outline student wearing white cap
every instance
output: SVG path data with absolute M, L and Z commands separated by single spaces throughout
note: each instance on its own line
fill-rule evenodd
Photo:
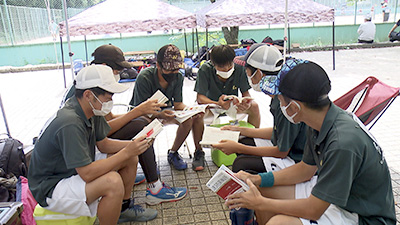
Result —
M 358 38 L 358 42 L 361 43 L 373 43 L 375 36 L 376 31 L 376 27 L 374 23 L 371 20 L 371 15 L 367 14 L 364 18 L 364 23 L 360 24 L 360 25 L 357 31 L 359 36 Z
M 105 65 L 91 65 L 81 70 L 76 77 L 75 96 L 71 97 L 65 104 L 45 125 L 35 145 L 30 164 L 28 177 L 30 190 L 39 204 L 46 209 L 57 212 L 82 216 L 98 216 L 100 224 L 117 224 L 117 222 L 140 221 L 145 221 L 153 219 L 157 216 L 157 211 L 153 209 L 144 209 L 138 205 L 134 205 L 130 197 L 136 174 L 138 159 L 138 155 L 142 154 L 151 144 L 143 136 L 134 140 L 121 141 L 107 138 L 110 128 L 104 117 L 111 111 L 113 105 L 112 98 L 113 94 L 125 91 L 127 87 L 116 82 L 111 68 Z M 95 146 L 103 153 L 103 158 L 98 158 L 95 154 Z

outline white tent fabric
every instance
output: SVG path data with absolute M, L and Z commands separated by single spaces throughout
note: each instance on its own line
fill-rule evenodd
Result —
M 124 33 L 172 29 L 191 28 L 196 27 L 196 17 L 194 14 L 177 7 L 158 0 L 107 0 L 88 9 L 67 20 L 68 22 L 70 36 L 107 34 L 116 33 Z M 65 34 L 65 27 L 64 23 L 60 23 L 60 33 Z
M 285 0 L 220 0 L 202 9 L 196 13 L 197 19 L 197 25 L 206 28 L 212 28 L 236 26 L 267 25 L 270 24 L 285 24 Z M 310 0 L 288 0 L 288 23 L 295 23 L 324 22 L 330 22 L 334 21 L 334 9 L 312 1 Z

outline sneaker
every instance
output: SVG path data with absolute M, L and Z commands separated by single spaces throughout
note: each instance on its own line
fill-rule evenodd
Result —
M 173 165 L 174 168 L 178 170 L 183 170 L 187 168 L 187 164 L 181 157 L 178 152 L 172 153 L 169 152 L 170 150 L 168 152 L 168 162 Z
M 138 221 L 143 222 L 151 220 L 157 217 L 157 210 L 149 208 L 144 208 L 139 205 L 134 205 L 133 202 L 132 202 L 130 207 L 121 213 L 119 218 L 118 223 L 121 223 L 133 221 Z
M 194 154 L 194 156 L 192 164 L 192 169 L 196 171 L 200 171 L 204 169 L 205 165 L 205 152 L 201 150 L 196 150 Z
M 164 202 L 172 202 L 180 200 L 185 197 L 187 193 L 187 189 L 182 187 L 170 187 L 163 182 L 163 187 L 156 193 L 152 193 L 149 188 L 147 188 L 146 195 L 146 203 L 149 205 L 155 205 Z
M 136 176 L 134 185 L 138 185 L 144 182 L 145 182 L 146 179 L 144 174 L 137 174 Z

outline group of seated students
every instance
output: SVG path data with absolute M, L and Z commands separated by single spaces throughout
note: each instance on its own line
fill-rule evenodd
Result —
M 246 137 L 239 142 L 223 141 L 213 146 L 228 154 L 238 153 L 233 165 L 236 176 L 246 182 L 251 187 L 247 192 L 231 195 L 225 203 L 230 209 L 242 207 L 255 210 L 258 224 L 396 224 L 396 219 L 393 195 L 389 170 L 378 143 L 358 120 L 333 104 L 328 97 L 331 87 L 329 78 L 323 68 L 311 61 L 291 58 L 284 58 L 279 50 L 268 44 L 254 44 L 244 57 L 235 59 L 244 62 L 244 67 L 234 64 L 235 52 L 231 47 L 224 45 L 214 47 L 210 54 L 211 61 L 203 64 L 199 69 L 194 90 L 197 94 L 197 104 L 214 103 L 225 109 L 235 106 L 238 112 L 248 114 L 248 121 L 256 128 L 246 128 L 230 125 L 220 129 L 236 130 Z M 170 44 L 159 48 L 156 66 L 144 69 L 138 74 L 130 104 L 136 106 L 126 114 L 115 115 L 111 112 L 113 94 L 125 91 L 128 87 L 117 82 L 119 71 L 132 66 L 125 60 L 122 50 L 112 45 L 99 46 L 94 52 L 92 65 L 85 67 L 78 73 L 74 83 L 74 93 L 65 104 L 45 125 L 35 145 L 29 168 L 29 187 L 40 206 L 52 211 L 83 216 L 97 216 L 100 224 L 114 224 L 132 221 L 148 221 L 157 217 L 157 210 L 136 205 L 131 197 L 139 162 L 147 182 L 146 203 L 150 205 L 179 200 L 187 195 L 186 187 L 171 187 L 160 180 L 152 141 L 143 137 L 133 138 L 156 117 L 165 124 L 172 123 L 179 125 L 173 145 L 168 150 L 167 160 L 175 170 L 187 170 L 187 164 L 177 152 L 191 131 L 196 149 L 191 168 L 197 172 L 205 168 L 205 154 L 200 143 L 204 129 L 204 114 L 198 114 L 180 124 L 174 118 L 174 110 L 184 110 L 182 89 L 184 78 L 179 71 L 183 64 L 181 53 L 175 45 Z M 235 95 L 249 96 L 250 87 L 271 96 L 270 111 L 273 116 L 273 127 L 261 129 L 259 107 L 255 100 L 241 101 L 226 96 Z M 169 99 L 165 104 L 149 99 L 159 89 Z M 259 144 L 258 139 L 270 140 L 271 144 Z

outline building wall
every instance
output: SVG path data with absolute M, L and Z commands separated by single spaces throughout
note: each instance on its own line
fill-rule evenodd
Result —
M 0 66 L 22 66 L 30 64 L 34 65 L 61 62 L 61 54 L 60 41 L 54 43 L 28 44 L 9 46 L 0 46 Z M 137 51 L 152 50 L 156 51 L 165 44 L 171 43 L 177 45 L 180 49 L 185 50 L 185 39 L 182 33 L 170 34 L 150 35 L 127 37 L 120 35 L 120 37 L 98 39 L 87 41 L 88 60 L 91 60 L 90 55 L 96 47 L 105 44 L 111 43 L 119 47 L 124 51 Z M 290 43 L 299 43 L 300 47 L 332 45 L 332 25 L 325 26 L 291 27 L 289 35 Z M 282 27 L 277 28 L 244 30 L 239 30 L 239 40 L 244 39 L 252 38 L 260 43 L 267 35 L 275 39 L 282 39 L 284 31 Z M 341 25 L 335 27 L 335 44 L 337 45 L 353 43 L 357 42 L 357 30 L 359 25 Z M 394 23 L 383 23 L 381 24 L 376 24 L 377 29 L 375 41 L 382 42 L 388 41 L 387 35 Z M 71 47 L 74 54 L 73 59 L 81 59 L 86 60 L 85 42 L 81 40 L 71 42 Z M 212 31 L 209 36 L 218 37 L 215 39 L 209 38 L 209 47 L 213 44 L 223 41 L 221 32 Z M 188 33 L 186 36 L 188 51 L 193 52 L 193 45 L 197 47 L 197 41 L 193 42 L 192 33 Z M 69 63 L 68 50 L 68 45 L 65 37 L 63 41 L 64 60 Z M 199 46 L 205 45 L 205 33 L 199 32 Z

